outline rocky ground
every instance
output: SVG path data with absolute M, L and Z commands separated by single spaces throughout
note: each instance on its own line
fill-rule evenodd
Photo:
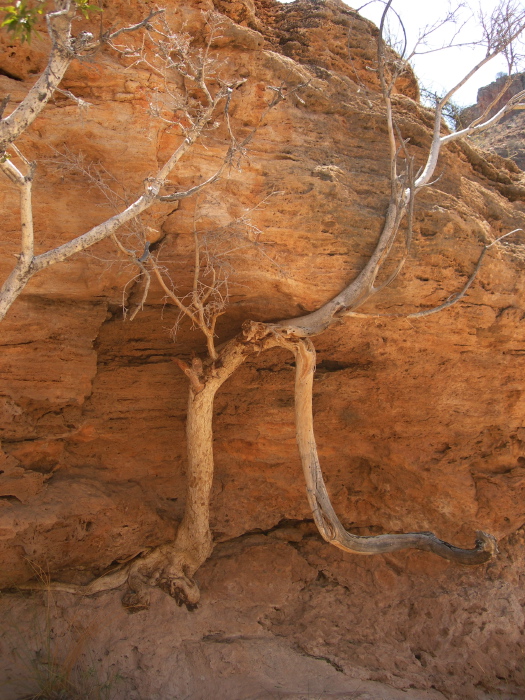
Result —
M 271 532 L 245 535 L 219 545 L 198 576 L 203 595 L 202 604 L 193 613 L 178 607 L 164 593 L 155 594 L 150 611 L 130 616 L 122 608 L 118 591 L 78 601 L 68 594 L 40 594 L 29 599 L 14 595 L 3 599 L 0 673 L 5 682 L 3 700 L 13 700 L 37 687 L 37 649 L 42 662 L 58 658 L 66 669 L 73 659 L 77 664 L 70 677 L 82 688 L 110 681 L 111 697 L 133 700 L 162 700 L 178 698 L 236 700 L 282 698 L 357 700 L 437 700 L 452 698 L 507 700 L 523 697 L 524 670 L 518 655 L 523 653 L 523 577 L 514 573 L 521 563 L 505 545 L 497 563 L 471 576 L 427 555 L 411 554 L 362 560 L 329 548 L 314 534 L 311 523 L 285 523 Z M 520 532 L 510 542 L 515 551 L 524 544 Z

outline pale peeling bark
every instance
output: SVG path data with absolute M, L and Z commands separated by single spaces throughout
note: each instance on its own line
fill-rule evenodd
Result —
M 145 211 L 158 201 L 160 191 L 169 176 L 182 157 L 189 151 L 201 134 L 206 125 L 213 119 L 217 106 L 228 94 L 228 88 L 222 88 L 201 115 L 179 146 L 155 175 L 147 181 L 145 193 L 140 196 L 127 208 L 81 235 L 56 248 L 36 256 L 33 254 L 32 231 L 33 224 L 31 204 L 31 190 L 32 174 L 25 176 L 8 159 L 0 163 L 1 170 L 20 188 L 21 206 L 21 227 L 22 231 L 21 252 L 18 263 L 0 289 L 0 321 L 4 318 L 9 309 L 31 279 L 33 275 L 53 265 L 64 261 L 76 254 L 113 235 L 119 228 Z M 31 246 L 28 245 L 28 233 L 31 229 Z
M 435 172 L 442 146 L 458 139 L 484 130 L 501 120 L 503 116 L 515 110 L 525 110 L 525 90 L 516 95 L 491 118 L 481 123 L 476 123 L 462 130 L 441 136 L 442 110 L 447 100 L 443 100 L 436 111 L 432 140 L 427 161 L 420 176 L 414 180 L 405 174 L 408 186 L 404 184 L 403 177 L 398 176 L 395 164 L 397 156 L 391 144 L 391 178 L 392 192 L 384 223 L 375 248 L 363 270 L 341 292 L 315 310 L 300 317 L 283 320 L 275 324 L 273 328 L 289 337 L 301 338 L 312 337 L 321 333 L 341 317 L 350 315 L 373 295 L 377 290 L 374 285 L 383 265 L 387 259 L 405 218 L 410 210 L 411 203 L 418 191 L 429 184 Z M 391 116 L 389 98 L 386 98 L 388 129 L 391 143 L 394 136 L 394 127 Z M 405 261 L 405 255 L 395 274 L 399 272 Z M 474 277 L 480 269 L 480 265 L 476 265 Z M 453 95 L 457 87 L 449 95 Z
M 16 109 L 7 117 L 0 121 L 0 153 L 4 152 L 33 122 L 47 104 L 62 80 L 68 67 L 75 56 L 71 44 L 71 24 L 77 8 L 69 2 L 56 2 L 57 7 L 62 4 L 62 8 L 54 12 L 47 14 L 46 19 L 52 44 L 47 66 L 42 74 Z
M 56 11 L 45 15 L 52 46 L 47 65 L 43 73 L 29 91 L 18 107 L 9 116 L 0 119 L 0 169 L 20 189 L 21 207 L 21 248 L 17 263 L 0 289 L 0 321 L 4 318 L 9 309 L 35 274 L 74 255 L 111 236 L 123 225 L 135 218 L 159 200 L 162 187 L 179 161 L 195 143 L 206 126 L 213 120 L 216 108 L 226 97 L 228 105 L 234 86 L 223 85 L 214 97 L 207 91 L 207 96 L 200 114 L 186 133 L 183 141 L 154 176 L 146 181 L 145 192 L 124 210 L 79 236 L 58 247 L 34 256 L 31 188 L 34 172 L 34 165 L 29 163 L 13 143 L 32 124 L 58 88 L 72 60 L 125 32 L 134 32 L 147 25 L 152 18 L 164 10 L 154 10 L 138 24 L 105 34 L 94 40 L 90 33 L 82 32 L 76 37 L 71 36 L 71 26 L 78 7 L 69 0 L 55 0 Z M 13 163 L 13 158 L 20 158 L 29 171 L 25 176 Z M 179 199 L 194 193 L 200 188 L 193 188 L 188 192 L 177 193 Z
M 73 60 L 114 39 L 124 32 L 131 33 L 145 26 L 156 15 L 161 14 L 163 10 L 152 10 L 145 19 L 133 26 L 122 28 L 112 33 L 107 33 L 96 39 L 88 32 L 81 32 L 76 38 L 71 35 L 72 24 L 78 9 L 75 3 L 70 0 L 55 0 L 56 11 L 47 13 L 45 17 L 51 46 L 48 62 L 44 71 L 15 110 L 8 116 L 0 120 L 0 154 L 4 153 L 34 121 L 46 106 L 60 84 L 68 68 Z
M 442 135 L 443 125 L 443 110 L 461 87 L 484 66 L 498 55 L 503 53 L 525 31 L 525 13 L 520 12 L 514 17 L 511 11 L 500 29 L 501 35 L 493 48 L 453 87 L 438 102 L 435 110 L 432 137 L 425 166 L 417 177 L 411 173 L 412 162 L 395 122 L 391 98 L 396 79 L 387 80 L 385 68 L 387 63 L 386 46 L 383 36 L 384 24 L 393 0 L 387 0 L 381 21 L 378 40 L 378 72 L 384 104 L 390 156 L 390 174 L 391 195 L 383 227 L 374 251 L 360 274 L 333 298 L 309 314 L 279 322 L 275 327 L 290 337 L 302 338 L 315 336 L 325 330 L 337 320 L 346 314 L 350 315 L 376 292 L 375 281 L 392 248 L 405 217 L 409 213 L 414 198 L 421 189 L 432 184 L 442 147 L 449 143 L 483 131 L 498 123 L 503 117 L 513 111 L 525 109 L 525 90 L 512 97 L 493 117 L 487 119 L 487 112 L 463 129 Z M 404 154 L 407 167 L 404 173 L 398 174 L 398 158 L 400 151 Z M 388 283 L 396 276 L 404 264 L 406 255 Z M 394 70 L 396 76 L 402 75 Z M 410 220 L 407 225 L 410 230 Z
M 407 210 L 410 194 L 407 190 L 399 193 L 394 193 L 389 206 L 381 234 L 375 248 L 366 265 L 356 278 L 341 292 L 332 299 L 313 312 L 297 318 L 287 319 L 274 324 L 275 331 L 290 337 L 309 337 L 317 335 L 324 331 L 338 318 L 347 312 L 357 308 L 367 300 L 374 292 L 374 283 L 380 270 L 388 255 L 399 231 L 401 221 Z
M 176 600 L 180 605 L 184 604 L 190 609 L 196 606 L 200 597 L 200 591 L 193 578 L 195 573 L 211 554 L 213 545 L 209 522 L 210 495 L 214 471 L 213 444 L 213 410 L 215 395 L 222 385 L 257 348 L 261 349 L 279 344 L 276 337 L 263 337 L 268 334 L 263 325 L 247 323 L 243 332 L 220 349 L 217 360 L 204 369 L 199 360 L 190 367 L 186 366 L 185 372 L 190 379 L 188 408 L 186 428 L 188 461 L 185 511 L 174 541 L 161 546 L 131 564 L 127 581 L 129 589 L 124 596 L 122 604 L 132 612 L 148 606 L 151 587 L 158 586 Z
M 151 586 L 159 586 L 180 604 L 184 603 L 191 608 L 197 604 L 200 596 L 198 587 L 192 579 L 195 573 L 211 554 L 213 548 L 209 522 L 209 507 L 214 468 L 213 453 L 213 431 L 212 424 L 214 397 L 222 382 L 212 380 L 197 393 L 190 386 L 186 428 L 188 449 L 187 492 L 184 515 L 178 529 L 175 541 L 161 546 L 145 557 L 136 561 L 131 567 L 128 579 L 129 590 L 122 601 L 131 612 L 148 606 Z M 223 381 L 230 375 L 225 371 Z
M 32 270 L 34 251 L 34 239 L 32 205 L 32 185 L 34 170 L 29 164 L 29 174 L 23 175 L 20 171 L 9 159 L 0 160 L 0 168 L 6 175 L 19 189 L 20 202 L 21 248 L 16 265 L 0 289 L 0 320 L 2 320 L 33 274 Z
M 174 540 L 142 554 L 121 569 L 109 573 L 85 585 L 64 584 L 57 582 L 43 585 L 28 584 L 19 587 L 24 590 L 32 590 L 49 588 L 80 595 L 91 595 L 127 584 L 127 589 L 123 597 L 123 605 L 131 612 L 137 612 L 148 607 L 152 588 L 159 587 L 177 601 L 179 605 L 185 604 L 190 610 L 196 606 L 200 597 L 199 589 L 193 578 L 195 573 L 211 554 L 213 546 L 209 522 L 210 494 L 213 481 L 214 466 L 213 451 L 213 408 L 215 395 L 221 386 L 240 366 L 253 353 L 279 344 L 279 338 L 269 332 L 263 324 L 246 323 L 243 332 L 220 348 L 217 360 L 206 367 L 197 359 L 191 366 L 180 362 L 190 381 L 186 431 L 188 459 L 185 512 Z

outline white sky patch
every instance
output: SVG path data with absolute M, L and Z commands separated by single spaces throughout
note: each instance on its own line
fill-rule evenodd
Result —
M 451 48 L 423 55 L 417 55 L 411 61 L 421 85 L 442 95 L 460 81 L 485 55 L 484 47 L 463 46 L 459 48 Z M 459 3 L 446 0 L 394 0 L 393 7 L 402 19 L 408 39 L 408 52 L 412 50 L 422 29 L 437 22 L 445 15 L 450 7 Z M 499 0 L 478 0 L 469 2 L 470 7 L 460 11 L 460 24 L 447 24 L 429 38 L 430 47 L 420 47 L 421 51 L 439 47 L 449 43 L 457 30 L 461 27 L 461 33 L 454 39 L 455 43 L 469 44 L 478 42 L 481 36 L 481 30 L 478 19 L 480 7 L 486 13 L 494 9 Z M 482 68 L 467 84 L 457 92 L 453 99 L 458 105 L 467 106 L 476 102 L 478 89 L 494 81 L 499 72 L 507 72 L 506 61 L 501 57 L 496 57 Z M 352 0 L 348 5 L 354 9 L 358 9 L 361 15 L 379 25 L 384 6 L 382 0 L 374 0 L 364 8 L 365 0 Z M 394 18 L 391 24 L 392 35 L 401 36 L 399 24 Z M 525 0 L 521 0 L 518 5 L 525 8 Z
M 412 60 L 412 64 L 422 86 L 440 93 L 444 92 L 453 87 L 473 67 L 485 57 L 485 48 L 464 46 L 459 48 L 451 48 L 424 55 L 415 56 Z M 445 15 L 449 7 L 448 0 L 395 0 L 392 5 L 402 19 L 407 34 L 409 51 L 411 51 L 418 38 L 420 31 L 427 25 L 432 25 Z M 498 0 L 482 0 L 478 3 L 472 3 L 460 13 L 460 23 L 446 25 L 429 38 L 430 48 L 438 47 L 450 42 L 457 30 L 462 29 L 455 39 L 455 43 L 477 43 L 481 36 L 481 30 L 477 19 L 480 7 L 486 13 L 494 9 Z M 494 81 L 498 72 L 508 72 L 505 60 L 499 56 L 488 63 L 462 88 L 455 94 L 454 101 L 463 106 L 470 105 L 476 102 L 478 89 Z M 379 25 L 384 6 L 382 2 L 375 1 L 360 10 L 360 14 Z M 392 21 L 392 33 L 400 34 L 399 23 Z M 351 7 L 355 3 L 348 3 Z M 419 49 L 424 52 L 425 47 Z M 355 10 L 360 7 L 356 4 Z

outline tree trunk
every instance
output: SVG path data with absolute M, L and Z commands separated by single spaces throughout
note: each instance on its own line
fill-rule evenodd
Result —
M 124 595 L 123 604 L 132 611 L 148 607 L 151 586 L 158 586 L 181 604 L 185 604 L 190 609 L 196 606 L 200 597 L 199 590 L 193 579 L 195 573 L 211 554 L 213 548 L 209 522 L 209 507 L 214 468 L 213 451 L 213 430 L 212 425 L 214 398 L 220 384 L 212 380 L 198 392 L 190 385 L 186 429 L 188 462 L 185 511 L 174 541 L 161 546 L 133 563 L 128 576 L 129 591 Z
M 185 512 L 174 541 L 160 546 L 131 564 L 128 577 L 129 590 L 124 594 L 123 603 L 131 612 L 148 607 L 151 587 L 158 586 L 176 600 L 179 605 L 185 604 L 191 610 L 199 602 L 200 594 L 197 584 L 192 580 L 195 573 L 211 554 L 213 548 L 212 537 L 209 526 L 209 508 L 214 469 L 213 448 L 213 410 L 215 394 L 222 385 L 245 360 L 261 345 L 257 345 L 259 337 L 268 333 L 263 325 L 249 323 L 241 334 L 220 348 L 218 359 L 204 368 L 199 360 L 194 360 L 191 367 L 179 361 L 181 367 L 190 380 L 187 420 L 186 426 L 188 463 Z M 263 339 L 264 347 L 276 346 L 277 342 L 273 337 Z

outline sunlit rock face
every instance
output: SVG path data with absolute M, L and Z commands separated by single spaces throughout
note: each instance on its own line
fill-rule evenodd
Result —
M 380 681 L 423 698 L 480 698 L 523 686 L 522 585 L 525 510 L 524 279 L 519 234 L 491 251 L 464 301 L 439 314 L 409 322 L 402 314 L 441 303 L 464 286 L 485 243 L 524 224 L 525 181 L 515 165 L 460 142 L 442 152 L 438 181 L 415 201 L 413 248 L 402 274 L 359 311 L 387 316 L 347 319 L 314 340 L 319 353 L 315 389 L 315 417 L 320 456 L 334 505 L 345 525 L 359 534 L 427 530 L 464 547 L 473 547 L 476 529 L 490 531 L 501 540 L 497 562 L 468 571 L 421 552 L 369 557 L 348 556 L 322 543 L 312 528 L 294 436 L 292 359 L 278 349 L 248 361 L 224 386 L 216 400 L 212 525 L 218 548 L 199 574 L 204 604 L 191 615 L 158 595 L 152 612 L 137 616 L 119 648 L 115 638 L 127 621 L 115 595 L 83 602 L 78 613 L 86 624 L 95 614 L 116 622 L 96 638 L 99 650 L 111 648 L 111 663 L 120 664 L 127 644 L 146 660 L 161 636 L 185 672 L 153 684 L 153 665 L 123 697 L 199 696 L 192 678 L 192 652 L 204 654 L 212 688 L 217 677 L 242 679 L 225 685 L 224 698 L 247 697 L 258 682 L 268 692 L 300 654 L 308 674 L 327 685 L 314 691 L 344 695 L 340 680 Z M 141 302 L 143 280 L 108 240 L 88 252 L 37 275 L 1 325 L 0 586 L 18 585 L 43 570 L 56 579 L 83 582 L 112 564 L 173 537 L 184 506 L 186 379 L 172 359 L 205 350 L 203 338 L 183 322 L 174 336 L 178 315 L 154 281 L 144 308 L 131 323 L 122 313 Z M 193 280 L 193 225 L 210 237 L 231 222 L 249 218 L 249 226 L 224 228 L 223 240 L 231 240 L 221 273 L 228 276 L 229 305 L 218 326 L 219 343 L 231 337 L 246 319 L 273 320 L 302 314 L 334 296 L 364 265 L 380 230 L 389 196 L 387 135 L 375 68 L 377 28 L 339 2 L 170 2 L 166 4 L 166 21 L 202 47 L 208 38 L 204 12 L 219 11 L 225 19 L 210 48 L 224 76 L 246 79 L 231 99 L 232 126 L 239 140 L 259 126 L 242 161 L 200 197 L 154 208 L 142 222 L 182 296 Z M 142 191 L 143 183 L 181 140 L 180 131 L 152 114 L 151 104 L 169 105 L 162 79 L 146 65 L 107 47 L 89 60 L 73 63 L 62 86 L 92 105 L 82 110 L 60 93 L 19 143 L 28 158 L 38 161 L 34 204 L 38 251 L 61 244 L 108 217 L 113 211 L 85 171 L 70 168 L 71 160 L 105 169 L 120 197 L 128 198 Z M 45 65 L 46 39 L 19 46 L 2 34 L 1 91 L 11 94 L 13 108 Z M 399 81 L 394 101 L 399 126 L 419 167 L 429 146 L 432 115 L 420 106 L 414 76 Z M 190 187 L 213 174 L 229 146 L 227 131 L 221 123 L 206 134 L 172 177 L 172 190 Z M 19 226 L 17 192 L 4 180 L 0 269 L 4 279 L 16 255 Z M 136 0 L 109 4 L 103 16 L 108 25 L 138 22 L 151 4 Z M 273 671 L 257 676 L 254 648 L 267 649 Z M 276 88 L 284 85 L 289 97 L 259 121 Z M 17 601 L 18 622 L 31 618 L 31 604 Z M 72 599 L 63 595 L 57 614 L 62 623 Z M 0 603 L 7 610 L 15 603 L 8 595 Z M 130 232 L 123 232 L 128 245 L 138 245 Z M 126 39 L 138 47 L 140 36 Z
M 514 111 L 505 116 L 501 121 L 486 131 L 476 136 L 475 141 L 481 147 L 506 158 L 512 159 L 521 170 L 525 170 L 525 150 L 524 146 L 525 128 L 525 116 L 523 111 Z M 478 92 L 476 104 L 464 110 L 462 118 L 465 123 L 469 119 L 476 118 L 486 112 L 491 116 L 495 115 L 509 100 L 525 89 L 525 73 L 517 73 L 507 86 L 509 76 L 501 75 L 493 82 L 481 88 Z

